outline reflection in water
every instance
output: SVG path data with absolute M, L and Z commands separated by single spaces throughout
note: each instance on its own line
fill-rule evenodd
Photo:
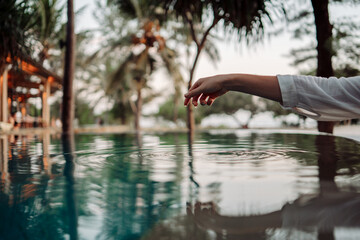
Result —
M 360 170 L 360 148 L 359 143 L 336 137 L 292 134 L 265 134 L 241 131 L 230 134 L 218 133 L 204 133 L 197 135 L 189 144 L 187 134 L 131 135 L 77 135 L 72 138 L 64 139 L 49 135 L 24 137 L 4 136 L 0 138 L 1 157 L 0 212 L 0 239 L 184 239 L 335 239 L 341 226 L 347 237 L 352 236 L 351 228 L 360 232 L 360 186 L 359 182 Z
M 2 153 L 1 158 L 1 173 L 2 177 L 1 181 L 0 204 L 0 233 L 1 239 L 59 239 L 60 234 L 58 223 L 56 218 L 50 210 L 50 205 L 48 192 L 49 182 L 52 177 L 56 174 L 56 168 L 52 170 L 55 174 L 49 174 L 47 167 L 43 160 L 46 159 L 46 153 L 38 148 L 38 144 L 43 145 L 49 145 L 49 142 L 41 142 L 36 137 L 30 144 L 27 137 L 6 136 L 0 139 Z M 51 139 L 49 137 L 43 137 L 44 141 Z
M 281 210 L 264 214 L 245 216 L 224 216 L 219 214 L 214 203 L 203 203 L 197 202 L 194 207 L 188 205 L 188 215 L 194 219 L 194 222 L 203 228 L 213 230 L 222 239 L 239 239 L 240 235 L 244 239 L 266 239 L 266 232 L 270 229 L 274 229 L 282 227 L 286 229 L 314 229 L 318 231 L 318 239 L 334 239 L 334 227 L 347 227 L 360 228 L 360 193 L 353 191 L 343 191 L 338 188 L 334 180 L 336 175 L 337 166 L 336 165 L 339 159 L 339 155 L 336 149 L 335 137 L 323 135 L 316 136 L 315 144 L 318 153 L 319 191 L 317 194 L 307 195 L 303 195 L 298 198 L 292 203 L 284 205 Z M 341 155 L 342 158 L 350 157 L 346 153 Z
M 68 227 L 69 235 L 71 240 L 75 240 L 78 239 L 78 231 L 77 233 L 78 222 L 76 202 L 76 195 L 74 187 L 75 183 L 75 179 L 74 175 L 75 169 L 74 155 L 75 153 L 74 142 L 74 138 L 73 134 L 62 135 L 62 142 L 64 158 L 65 159 L 64 174 L 66 183 L 65 184 L 65 200 L 67 207 Z
M 188 154 L 189 162 L 188 160 L 189 174 L 189 202 L 193 202 L 196 197 L 198 194 L 198 190 L 200 186 L 196 181 L 194 178 L 195 173 L 193 164 L 194 164 L 195 159 L 193 153 L 193 147 L 194 133 L 195 132 L 192 131 L 188 132 Z

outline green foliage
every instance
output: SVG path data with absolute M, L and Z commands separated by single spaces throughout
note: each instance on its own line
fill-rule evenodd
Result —
M 93 110 L 93 107 L 89 106 L 88 102 L 85 101 L 85 100 L 78 97 L 75 100 L 75 118 L 79 120 L 79 125 L 91 124 L 95 123 L 95 118 Z
M 332 62 L 335 76 L 343 76 L 345 77 L 358 75 L 360 70 L 359 66 L 360 62 L 360 24 L 349 18 L 331 19 L 333 30 L 332 46 L 333 52 Z M 294 38 L 299 39 L 308 38 L 310 35 L 311 42 L 304 46 L 291 50 L 290 55 L 293 59 L 293 65 L 300 69 L 300 74 L 314 75 L 316 74 L 317 62 L 316 63 L 317 53 L 316 47 L 317 45 L 315 37 L 316 35 L 313 12 L 308 9 L 311 9 L 310 3 L 302 4 L 294 2 L 287 6 L 287 16 L 290 23 L 291 29 Z M 332 1 L 338 4 L 352 3 L 355 4 L 359 4 L 359 1 Z
M 166 120 L 173 121 L 174 111 L 176 111 L 177 110 L 178 114 L 178 119 L 179 119 L 185 122 L 186 120 L 186 108 L 182 106 L 177 107 L 179 108 L 177 109 L 174 109 L 173 100 L 169 98 L 168 100 L 159 107 L 159 112 L 155 115 L 158 116 L 162 117 Z
M 41 110 L 37 108 L 36 107 L 36 106 L 32 104 L 28 104 L 28 114 L 31 116 L 41 116 Z
M 64 10 L 64 6 L 59 6 L 59 0 L 34 0 L 34 6 L 37 10 L 36 15 L 37 13 L 36 26 L 35 31 L 37 32 L 40 43 L 47 44 L 49 42 L 58 40 L 58 34 L 61 28 L 61 18 Z
M 122 102 L 116 102 L 113 106 L 111 110 L 105 113 L 104 114 L 108 120 L 109 123 L 114 124 L 129 124 L 129 122 L 133 120 L 133 112 L 129 102 L 126 103 Z
M 266 99 L 262 99 L 262 100 L 265 104 L 265 107 L 266 111 L 269 111 L 273 113 L 273 115 L 275 118 L 281 116 L 287 115 L 293 112 L 289 110 L 286 110 L 277 102 Z
M 85 99 L 81 98 L 77 95 L 75 98 L 75 118 L 78 119 L 80 125 L 91 124 L 95 123 L 95 119 L 94 110 Z M 61 116 L 61 102 L 59 98 L 58 100 L 53 103 L 50 107 L 51 108 L 50 110 L 52 118 L 60 118 Z M 32 115 L 35 116 L 37 115 Z
M 247 110 L 255 113 L 259 111 L 260 109 L 253 101 L 252 96 L 247 94 L 235 92 L 228 92 L 228 93 L 224 95 L 219 98 L 212 104 L 211 108 L 203 108 L 206 109 L 202 112 L 207 116 L 216 113 L 216 114 L 220 113 L 224 113 L 230 115 L 232 115 L 240 109 Z
M 186 122 L 187 120 L 187 109 L 181 103 L 175 110 L 172 98 L 170 98 L 159 107 L 159 112 L 154 116 L 161 117 L 164 119 L 169 121 L 173 121 L 174 119 L 174 111 L 177 111 L 177 120 L 182 120 L 180 121 Z M 195 122 L 196 124 L 200 124 L 202 119 L 205 117 L 202 111 L 201 111 L 199 107 L 195 112 Z
M 0 28 L 0 52 L 2 61 L 9 55 L 12 57 L 20 57 L 24 54 L 31 56 L 38 50 L 38 43 L 40 43 L 42 47 L 39 54 L 40 62 L 47 58 L 48 50 L 58 46 L 59 38 L 59 32 L 61 28 L 61 19 L 63 8 L 63 6 L 59 6 L 59 0 L 34 0 L 30 1 L 8 0 L 0 0 L 0 19 L 1 23 Z M 37 48 L 34 47 L 36 44 Z
M 206 44 L 212 30 L 221 21 L 225 30 L 230 33 L 235 32 L 241 41 L 243 38 L 249 43 L 253 43 L 262 39 L 264 34 L 264 29 L 266 20 L 269 25 L 273 22 L 269 10 L 268 5 L 272 5 L 272 10 L 275 14 L 281 8 L 276 7 L 275 1 L 261 0 L 251 1 L 247 0 L 235 1 L 227 1 L 209 0 L 199 1 L 177 0 L 167 0 L 163 2 L 168 15 L 174 14 L 179 20 L 187 25 L 189 29 L 186 33 L 191 36 L 192 41 L 196 46 L 196 52 L 191 68 L 189 65 L 189 88 L 192 84 L 194 73 L 201 53 L 203 49 L 207 50 L 210 58 L 215 60 L 218 55 L 216 50 L 212 51 L 213 48 L 208 48 Z M 232 107 L 226 106 L 222 106 L 219 111 L 232 112 Z M 190 113 L 188 123 L 189 130 L 193 129 L 192 115 Z M 189 47 L 189 41 L 186 41 L 186 45 Z
M 225 27 L 229 32 L 235 32 L 239 37 L 239 39 L 245 38 L 248 43 L 260 40 L 263 36 L 265 25 L 273 22 L 272 16 L 280 16 L 284 10 L 278 2 L 279 1 L 261 0 L 252 1 L 248 0 L 235 1 L 229 0 L 222 1 L 212 0 L 196 1 L 178 0 L 165 0 L 164 3 L 168 13 L 174 12 L 181 20 L 197 22 L 203 23 L 205 18 L 208 19 L 209 15 L 218 21 L 222 20 Z
M 205 106 L 199 109 L 201 110 L 203 116 L 208 116 L 212 114 L 219 114 L 224 113 L 233 117 L 238 123 L 239 127 L 243 125 L 239 121 L 234 115 L 239 109 L 245 110 L 250 112 L 250 116 L 245 126 L 247 126 L 254 116 L 260 112 L 265 110 L 265 104 L 263 103 L 263 99 L 258 98 L 254 102 L 254 97 L 250 95 L 242 93 L 236 92 L 228 92 L 228 93 L 220 97 L 213 103 L 211 107 Z
M 141 102 L 153 98 L 153 94 L 147 83 L 152 80 L 151 76 L 153 72 L 162 67 L 166 70 L 169 76 L 174 82 L 175 93 L 179 96 L 181 95 L 181 86 L 184 82 L 179 68 L 178 55 L 174 49 L 165 44 L 166 39 L 160 35 L 162 25 L 160 25 L 162 20 L 161 15 L 165 13 L 152 1 L 144 1 L 140 0 L 132 1 L 123 1 L 109 0 L 105 6 L 98 2 L 97 18 L 102 27 L 101 33 L 104 37 L 103 45 L 89 58 L 89 62 L 95 65 L 94 68 L 99 69 L 98 73 L 104 73 L 97 78 L 102 79 L 102 86 L 105 91 L 106 96 L 114 103 L 114 109 L 108 113 L 113 117 L 120 117 L 122 123 L 127 122 L 130 117 L 123 114 L 135 114 L 141 110 Z M 127 109 L 120 114 L 116 113 L 118 108 L 119 109 Z M 142 96 L 142 89 L 147 89 L 145 96 Z M 102 65 L 102 69 L 98 68 Z
M 226 114 L 235 117 L 234 115 L 237 111 L 241 110 L 250 111 L 250 117 L 245 125 L 249 123 L 255 115 L 261 112 L 266 111 L 271 111 L 275 117 L 286 115 L 292 112 L 291 111 L 283 109 L 279 103 L 269 100 L 261 98 L 257 98 L 247 94 L 236 92 L 229 92 L 224 95 L 220 97 L 210 106 L 201 106 L 197 107 L 194 111 L 195 115 L 195 123 L 200 124 L 202 119 L 213 114 Z M 167 101 L 160 106 L 159 111 L 156 115 L 157 117 L 161 117 L 172 122 L 175 109 L 170 97 Z M 178 118 L 186 123 L 187 117 L 187 113 L 186 108 L 181 105 L 177 108 L 178 114 Z M 237 119 L 238 123 L 240 124 L 239 120 Z
M 162 23 L 166 21 L 166 18 L 165 11 L 162 5 L 162 1 L 156 0 L 108 0 L 108 4 L 112 4 L 116 5 L 124 18 L 133 19 L 137 18 L 140 19 L 144 19 L 146 18 L 152 20 L 157 20 L 161 22 Z
M 28 1 L 8 0 L 1 0 L 0 3 L 0 67 L 0 74 L 3 70 L 2 68 L 5 63 L 5 59 L 10 55 L 10 57 L 21 57 L 25 53 L 29 53 L 32 45 L 30 40 L 32 36 L 31 29 L 34 25 L 35 14 L 34 10 L 30 5 Z

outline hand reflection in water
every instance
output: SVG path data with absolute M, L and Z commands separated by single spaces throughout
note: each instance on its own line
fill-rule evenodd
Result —
M 343 191 L 339 190 L 334 180 L 336 175 L 337 163 L 340 155 L 336 152 L 335 136 L 317 135 L 315 143 L 318 152 L 319 182 L 319 194 L 303 195 L 297 198 L 294 202 L 285 204 L 281 210 L 265 214 L 245 216 L 224 216 L 219 214 L 214 203 L 210 202 L 206 203 L 197 202 L 193 207 L 190 203 L 187 207 L 187 213 L 200 228 L 213 230 L 219 236 L 226 239 L 237 239 L 241 236 L 247 239 L 260 239 L 265 237 L 265 230 L 270 229 L 282 228 L 289 229 L 316 229 L 318 233 L 318 239 L 335 239 L 333 231 L 334 227 L 360 227 L 360 194 L 352 191 Z M 341 154 L 341 157 L 347 158 L 346 154 Z

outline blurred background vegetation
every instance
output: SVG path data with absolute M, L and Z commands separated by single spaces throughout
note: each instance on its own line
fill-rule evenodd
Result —
M 75 117 L 80 125 L 86 125 L 98 123 L 109 125 L 122 124 L 140 128 L 140 119 L 154 119 L 157 124 L 166 122 L 168 126 L 185 127 L 187 120 L 186 108 L 182 106 L 182 96 L 192 82 L 200 54 L 206 54 L 216 64 L 220 59 L 220 50 L 216 43 L 220 41 L 234 41 L 243 42 L 248 47 L 253 47 L 262 42 L 265 36 L 270 37 L 290 31 L 295 39 L 307 39 L 302 46 L 291 50 L 288 56 L 301 74 L 317 75 L 321 62 L 318 62 L 319 40 L 316 34 L 318 30 L 315 7 L 320 2 L 324 5 L 357 5 L 360 1 L 354 0 L 337 0 L 327 1 L 307 0 L 217 1 L 213 0 L 191 1 L 179 0 L 175 1 L 141 0 L 96 0 L 96 8 L 94 15 L 99 27 L 89 26 L 89 30 L 77 31 L 76 36 L 75 105 Z M 7 56 L 19 56 L 26 54 L 56 73 L 62 76 L 63 66 L 66 16 L 66 1 L 56 0 L 1 0 L 0 51 L 0 72 L 2 73 L 6 64 L 4 60 Z M 360 48 L 359 23 L 350 18 L 330 19 L 331 36 L 325 42 L 334 76 L 350 76 L 359 75 Z M 214 114 L 225 114 L 231 116 L 238 124 L 238 128 L 247 128 L 252 119 L 259 113 L 270 112 L 274 118 L 290 114 L 275 103 L 249 95 L 229 93 L 216 101 L 212 107 L 199 107 L 195 112 L 195 123 L 200 124 L 203 119 Z M 61 93 L 53 95 L 51 114 L 54 118 L 60 116 L 61 102 Z M 153 87 L 155 80 L 158 84 L 159 75 L 168 80 L 161 83 L 162 91 Z M 236 113 L 240 110 L 248 112 L 247 119 L 238 119 Z M 76 12 L 76 21 L 81 20 L 84 7 Z M 146 106 L 152 106 L 153 111 L 142 112 Z M 34 102 L 32 112 L 37 112 Z

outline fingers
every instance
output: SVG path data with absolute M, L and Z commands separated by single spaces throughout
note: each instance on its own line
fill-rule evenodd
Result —
M 211 106 L 215 100 L 215 98 L 209 96 L 209 97 L 206 103 L 207 105 Z
M 201 78 L 203 79 L 200 79 L 191 86 L 188 92 L 183 96 L 185 96 L 184 105 L 186 106 L 191 102 L 194 106 L 198 106 L 198 102 L 199 100 L 201 105 L 211 105 L 217 97 L 221 96 L 227 92 L 227 90 L 218 85 L 213 83 L 206 78 Z
M 186 98 L 190 98 L 196 96 L 200 96 L 203 92 L 204 90 L 202 84 L 202 80 L 199 80 L 193 84 L 185 95 Z
M 190 100 L 195 107 L 198 106 L 198 100 L 200 96 L 199 94 L 198 96 L 194 96 L 192 99 L 192 101 L 191 101 L 191 97 L 187 98 L 185 98 L 184 102 L 184 106 L 187 106 L 189 104 Z
M 184 106 L 186 106 L 191 102 L 195 107 L 198 106 L 198 101 L 199 101 L 201 105 L 209 105 L 209 106 L 213 104 L 213 103 L 217 97 L 216 95 L 211 95 L 201 94 L 203 95 L 198 95 L 193 97 L 185 98 L 184 102 Z
M 200 104 L 204 106 L 205 105 L 207 105 L 211 106 L 217 97 L 218 96 L 210 95 L 203 94 L 200 98 Z
M 208 95 L 202 94 L 200 98 L 200 100 L 199 100 L 201 105 L 206 105 L 207 103 L 207 101 L 206 101 L 208 97 Z
M 185 98 L 184 102 L 184 106 L 187 106 L 189 103 L 191 99 L 192 98 Z
M 201 94 L 201 90 L 200 90 L 197 88 L 201 85 L 200 84 L 199 82 L 194 82 L 196 83 L 192 85 L 188 92 L 183 96 L 185 96 L 184 105 L 187 106 L 192 98 L 193 98 L 192 103 L 195 106 L 199 105 L 197 104 L 198 98 L 199 98 Z
M 192 103 L 195 107 L 198 106 L 198 100 L 200 96 L 201 95 L 195 95 L 197 96 L 193 96 L 192 101 Z
M 199 97 L 203 92 L 203 89 L 200 87 L 196 88 L 192 90 L 189 90 L 188 93 L 185 94 L 185 97 L 188 98 L 194 97 L 197 96 Z

